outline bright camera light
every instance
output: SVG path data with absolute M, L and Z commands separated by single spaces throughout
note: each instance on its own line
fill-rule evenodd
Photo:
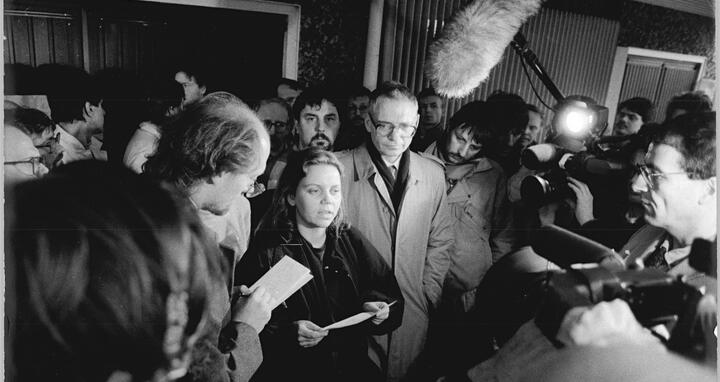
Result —
M 565 131 L 573 135 L 580 135 L 584 134 L 588 132 L 593 123 L 593 115 L 588 110 L 578 109 L 572 109 L 567 112 L 564 119 L 564 123 Z

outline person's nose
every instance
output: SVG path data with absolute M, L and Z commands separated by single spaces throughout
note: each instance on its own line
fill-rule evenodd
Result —
M 49 169 L 43 164 L 39 164 L 39 167 L 37 171 L 36 170 L 36 175 L 37 177 L 41 177 L 45 175 L 49 172 Z
M 327 130 L 327 123 L 323 120 L 321 119 L 320 118 L 316 124 L 316 129 L 314 130 L 318 133 L 321 133 Z
M 649 186 L 642 175 L 639 172 L 634 174 L 632 179 L 631 180 L 631 190 L 636 193 L 640 193 L 648 191 L 649 187 Z
M 469 144 L 466 143 L 460 147 L 460 149 L 458 152 L 459 155 L 463 157 L 466 157 L 469 150 Z

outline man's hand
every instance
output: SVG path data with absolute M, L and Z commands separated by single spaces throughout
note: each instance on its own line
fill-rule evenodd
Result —
M 235 322 L 243 322 L 251 326 L 259 333 L 260 333 L 271 317 L 271 308 L 274 304 L 274 299 L 263 287 L 259 287 L 251 294 L 249 288 L 244 285 L 240 287 L 240 292 L 245 297 L 240 297 L 232 309 L 232 320 Z
M 298 341 L 299 345 L 306 348 L 316 346 L 324 337 L 328 335 L 329 331 L 328 330 L 324 330 L 314 323 L 310 321 L 306 320 L 301 320 L 293 322 L 296 327 L 298 335 Z
M 568 176 L 568 186 L 574 193 L 576 197 L 575 212 L 575 216 L 581 226 L 594 218 L 593 209 L 593 196 L 587 184 Z
M 609 302 L 602 302 L 592 307 L 580 307 L 571 309 L 566 315 L 558 332 L 557 339 L 569 346 L 581 346 L 585 345 L 604 346 L 625 342 L 630 342 L 645 345 L 660 346 L 659 341 L 649 333 L 647 329 L 643 328 L 636 319 L 627 303 L 619 298 Z
M 362 307 L 364 312 L 375 313 L 375 315 L 371 320 L 374 325 L 379 325 L 385 320 L 389 317 L 390 307 L 389 303 L 383 302 L 365 302 Z

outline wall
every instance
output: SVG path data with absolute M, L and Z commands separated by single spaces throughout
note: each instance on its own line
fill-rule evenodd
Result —
M 618 45 L 678 53 L 703 56 L 708 59 L 705 74 L 705 78 L 715 79 L 714 43 L 714 19 L 632 1 L 626 1 L 623 5 L 620 21 L 620 33 L 618 39 Z
M 331 83 L 339 83 L 345 85 L 361 85 L 363 75 L 366 43 L 369 6 L 369 0 L 295 0 L 283 2 L 298 4 L 302 6 L 301 13 L 300 50 L 299 65 L 299 81 L 309 84 L 324 81 Z

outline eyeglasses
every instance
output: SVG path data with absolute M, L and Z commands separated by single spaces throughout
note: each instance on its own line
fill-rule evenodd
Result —
M 46 168 L 43 163 L 42 157 L 33 157 L 26 160 L 18 161 L 8 161 L 4 162 L 4 165 L 17 165 L 15 166 L 23 165 L 30 166 L 30 172 L 25 171 L 26 173 L 30 173 L 35 176 L 39 176 L 43 175 L 43 168 Z
M 391 123 L 387 122 L 376 122 L 370 113 L 368 113 L 368 117 L 378 133 L 383 136 L 387 136 L 391 134 L 393 130 L 397 129 L 400 137 L 406 138 L 412 136 L 416 132 L 417 126 L 410 125 L 404 124 L 395 125 Z
M 263 193 L 266 189 L 264 185 L 263 184 L 256 181 L 254 181 L 254 182 L 250 187 L 245 193 L 245 197 L 248 198 L 252 198 L 258 196 Z
M 646 184 L 652 188 L 655 188 L 657 185 L 657 179 L 671 175 L 688 174 L 688 172 L 675 172 L 667 173 L 653 172 L 645 165 L 636 165 L 636 173 L 639 173 L 642 177 Z
M 268 129 L 272 128 L 279 129 L 283 130 L 287 128 L 288 124 L 288 123 L 281 121 L 262 120 L 264 124 Z

